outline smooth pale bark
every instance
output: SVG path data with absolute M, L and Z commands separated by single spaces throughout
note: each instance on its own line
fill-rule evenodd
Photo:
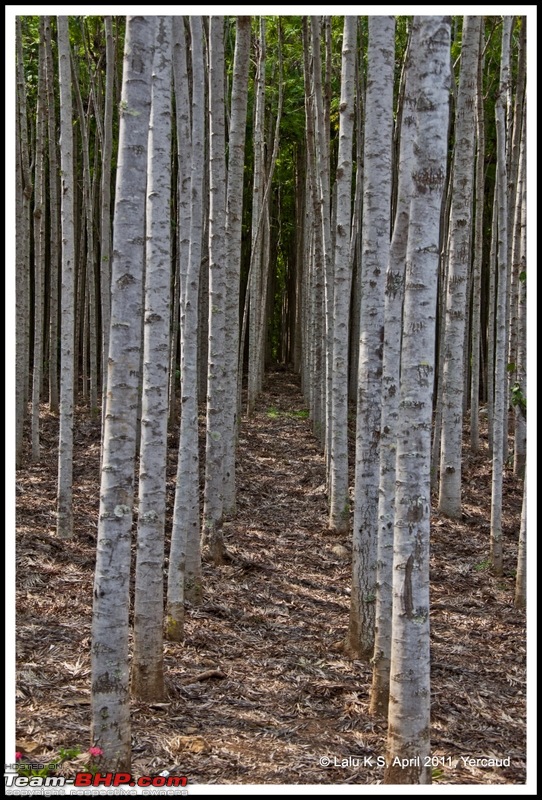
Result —
M 21 465 L 24 423 L 27 416 L 27 406 L 29 378 L 30 312 L 30 238 L 31 234 L 30 205 L 32 194 L 32 185 L 29 160 L 28 129 L 25 80 L 22 41 L 21 17 L 16 17 L 16 46 L 17 60 L 16 77 L 17 81 L 16 102 L 17 117 L 16 138 L 17 145 L 16 170 L 16 319 L 17 326 L 16 347 L 16 464 L 18 469 Z
M 517 559 L 516 583 L 515 590 L 514 605 L 518 608 L 526 608 L 526 583 L 527 579 L 526 554 L 526 539 L 527 527 L 526 518 L 527 514 L 526 493 L 526 481 L 523 490 L 523 497 Z
M 386 275 L 385 300 L 385 333 L 383 347 L 382 378 L 382 400 L 378 518 L 377 573 L 377 587 L 375 617 L 375 642 L 370 711 L 385 716 L 388 711 L 392 630 L 392 603 L 394 526 L 395 512 L 395 475 L 400 392 L 401 341 L 406 260 L 412 192 L 412 176 L 415 171 L 414 152 L 417 94 L 413 92 L 412 77 L 416 58 L 410 43 L 405 60 L 405 85 L 400 114 L 397 202 L 394 227 L 390 248 L 390 257 Z
M 323 349 L 324 293 L 323 239 L 316 167 L 315 120 L 314 101 L 311 88 L 311 67 L 310 62 L 311 50 L 308 23 L 308 17 L 303 17 L 303 24 L 305 109 L 306 133 L 306 195 L 307 213 L 305 253 L 305 260 L 309 267 L 308 281 L 310 302 L 308 313 L 309 365 L 309 404 L 314 433 L 323 448 L 325 438 L 325 354 Z
M 62 538 L 71 538 L 73 534 L 72 487 L 73 462 L 74 351 L 74 288 L 75 266 L 74 205 L 74 153 L 72 107 L 72 81 L 67 17 L 57 17 L 58 35 L 60 104 L 61 180 L 61 235 L 62 239 L 61 262 L 61 286 L 60 367 L 60 410 L 57 499 L 57 535 Z
M 497 188 L 496 192 L 497 206 L 497 279 L 495 354 L 493 428 L 490 552 L 491 563 L 496 574 L 501 576 L 503 569 L 502 527 L 502 496 L 504 463 L 503 454 L 503 440 L 508 409 L 508 397 L 504 395 L 507 384 L 506 372 L 507 304 L 508 270 L 508 209 L 506 148 L 507 144 L 506 111 L 506 92 L 510 78 L 510 45 L 512 18 L 503 17 L 503 26 L 499 92 L 495 106 L 497 145 Z
M 318 206 L 315 214 L 317 222 L 321 227 L 322 265 L 323 277 L 323 302 L 324 312 L 321 335 L 322 339 L 322 359 L 323 403 L 322 429 L 320 438 L 323 444 L 326 457 L 328 474 L 329 470 L 331 419 L 331 398 L 332 390 L 331 377 L 332 318 L 333 304 L 331 215 L 329 137 L 327 132 L 324 95 L 322 83 L 321 44 L 321 25 L 319 17 L 311 16 L 310 20 L 312 52 L 312 91 L 314 96 L 316 183 Z
M 32 461 L 36 462 L 40 461 L 40 405 L 43 369 L 44 339 L 43 335 L 44 319 L 44 292 L 46 245 L 46 203 L 45 154 L 47 133 L 46 124 L 45 50 L 44 45 L 44 18 L 41 17 L 38 71 L 38 97 L 36 115 L 36 128 L 34 198 L 33 218 L 34 248 L 34 289 L 33 293 L 34 305 L 34 337 L 32 375 L 32 399 L 31 422 Z
M 521 402 L 526 399 L 526 357 L 527 353 L 526 340 L 527 335 L 526 324 L 526 201 L 526 148 L 525 144 L 526 132 L 525 126 L 526 112 L 524 107 L 524 124 L 521 148 L 519 182 L 521 189 L 521 197 L 519 213 L 519 231 L 517 226 L 515 232 L 519 247 L 517 317 L 516 379 L 514 388 L 519 391 L 519 396 L 514 408 L 515 416 L 514 441 L 514 473 L 521 478 L 525 478 L 526 453 L 527 448 L 526 437 L 526 410 Z
M 57 353 L 59 328 L 59 253 L 60 249 L 59 232 L 58 168 L 57 145 L 57 131 L 55 105 L 55 76 L 53 62 L 51 36 L 51 17 L 45 16 L 45 41 L 46 81 L 47 105 L 48 143 L 49 201 L 49 360 L 49 408 L 54 413 L 58 413 L 59 407 L 58 361 Z
M 224 439 L 223 409 L 227 399 L 225 395 L 226 291 L 226 249 L 225 232 L 226 210 L 225 110 L 224 85 L 224 17 L 212 16 L 210 20 L 209 73 L 209 111 L 210 159 L 209 182 L 210 207 L 209 220 L 209 333 L 206 435 L 206 464 L 205 473 L 203 534 L 204 544 L 208 545 L 215 564 L 223 563 L 225 555 L 223 532 L 224 471 L 223 467 Z
M 487 377 L 487 406 L 488 428 L 488 444 L 489 454 L 492 455 L 493 451 L 494 391 L 495 369 L 495 335 L 496 291 L 497 249 L 498 232 L 497 228 L 498 190 L 498 180 L 495 181 L 492 209 L 491 238 L 489 260 L 488 314 L 487 335 L 487 363 L 486 367 Z
M 522 17 L 519 35 L 515 86 L 509 89 L 516 88 L 512 112 L 510 108 L 509 137 L 509 144 L 507 148 L 508 174 L 508 262 L 509 266 L 508 277 L 507 342 L 506 397 L 510 398 L 510 392 L 516 381 L 517 371 L 518 321 L 517 317 L 519 284 L 519 251 L 521 207 L 521 197 L 518 192 L 522 139 L 524 102 L 526 85 L 526 18 Z M 504 460 L 508 461 L 509 428 L 512 422 L 512 433 L 515 428 L 515 418 L 507 414 L 504 424 L 503 436 Z
M 164 602 L 163 594 L 164 538 L 166 503 L 166 478 L 170 329 L 171 244 L 170 227 L 171 182 L 170 178 L 172 113 L 172 17 L 158 15 L 156 22 L 148 151 L 144 323 L 141 434 L 139 476 L 139 497 L 134 611 L 134 648 L 131 683 L 132 695 L 149 702 L 161 702 L 164 698 L 163 653 L 163 624 Z
M 205 105 L 198 100 L 205 95 L 205 74 L 203 50 L 203 26 L 201 16 L 190 16 L 192 72 L 191 176 L 189 189 L 191 200 L 188 270 L 186 276 L 186 288 L 183 294 L 183 342 L 181 370 L 181 386 L 182 406 L 175 500 L 169 560 L 166 631 L 169 639 L 179 641 L 183 638 L 184 614 L 184 602 L 200 603 L 202 598 L 199 483 L 198 406 L 198 303 L 203 231 L 203 179 L 205 152 Z
M 87 120 L 83 106 L 78 77 L 76 71 L 76 64 L 72 61 L 75 95 L 80 125 L 83 168 L 83 205 L 85 221 L 86 239 L 85 295 L 85 322 L 83 356 L 84 373 L 83 386 L 83 397 L 89 397 L 91 412 L 95 412 L 97 407 L 97 389 L 98 385 L 97 364 L 97 331 L 96 308 L 95 258 L 94 247 L 94 215 L 91 180 L 90 157 L 90 144 Z M 87 364 L 88 366 L 88 387 L 86 377 Z M 86 350 L 88 346 L 88 357 Z
M 155 17 L 128 16 L 126 29 L 113 231 L 111 321 L 105 420 L 92 631 L 92 743 L 103 750 L 102 768 L 115 772 L 130 772 L 131 752 L 129 686 L 129 596 L 137 417 L 140 388 L 141 340 L 145 246 L 145 223 L 148 129 L 151 98 L 152 64 Z
M 226 300 L 226 400 L 224 412 L 224 504 L 226 513 L 234 513 L 236 508 L 236 457 L 238 420 L 237 387 L 239 340 L 239 308 L 243 198 L 243 184 L 248 94 L 248 80 L 251 34 L 251 17 L 237 17 L 229 132 L 229 145 L 228 178 L 226 204 L 226 237 L 227 259 L 226 270 L 228 289 Z
M 484 193 L 485 171 L 485 125 L 483 91 L 483 69 L 484 59 L 482 47 L 484 40 L 484 28 L 483 23 L 480 28 L 480 41 L 476 101 L 476 136 L 475 201 L 474 241 L 473 248 L 473 278 L 471 332 L 471 358 L 472 368 L 470 402 L 470 447 L 473 452 L 478 452 L 480 447 L 479 429 L 481 354 L 481 299 L 482 277 L 483 242 Z
M 393 118 L 393 90 L 395 55 L 395 22 L 393 17 L 376 16 L 369 19 L 368 64 L 365 112 L 364 154 L 364 194 L 362 228 L 360 332 L 358 371 L 353 540 L 352 587 L 348 638 L 350 649 L 360 658 L 370 660 L 374 652 L 374 638 L 377 558 L 380 439 L 382 376 L 382 352 L 384 337 L 385 280 L 390 250 Z
M 248 281 L 249 323 L 247 409 L 249 415 L 253 412 L 257 395 L 260 390 L 261 354 L 258 348 L 260 340 L 260 327 L 263 323 L 263 310 L 261 300 L 263 281 L 262 273 L 263 263 L 263 198 L 265 187 L 265 76 L 266 65 L 265 18 L 260 16 L 260 26 L 258 64 L 255 82 L 255 107 L 253 145 L 254 160 L 253 175 L 251 243 L 251 258 L 249 282 Z
M 348 529 L 350 517 L 348 462 L 348 350 L 351 279 L 350 239 L 352 206 L 352 155 L 355 112 L 354 106 L 355 94 L 355 76 L 357 25 L 357 16 L 345 16 L 343 33 L 338 162 L 336 178 L 336 210 L 333 307 L 332 394 L 330 472 L 330 527 L 336 530 L 344 531 Z
M 100 281 L 102 356 L 102 414 L 105 409 L 105 395 L 107 376 L 107 363 L 109 343 L 111 275 L 111 174 L 113 139 L 114 68 L 115 50 L 112 28 L 112 16 L 104 16 L 106 50 L 106 77 L 104 103 L 103 137 L 101 161 L 100 216 Z
M 474 170 L 475 120 L 473 112 L 476 99 L 481 20 L 480 16 L 465 16 L 463 24 L 460 73 L 455 122 L 455 142 L 451 201 L 448 278 L 444 327 L 441 452 L 440 467 L 439 512 L 457 520 L 461 515 L 461 491 L 464 376 L 464 356 L 466 337 L 467 290 L 472 257 L 472 223 Z
M 426 760 L 430 755 L 430 642 L 429 619 L 429 544 L 431 499 L 430 480 L 432 405 L 435 367 L 435 343 L 441 209 L 446 170 L 450 75 L 450 17 L 414 17 L 413 28 L 413 53 L 416 61 L 414 90 L 417 95 L 415 157 L 406 264 L 398 433 L 397 444 L 393 579 L 393 620 L 387 750 L 384 784 L 427 784 L 431 782 L 431 769 Z

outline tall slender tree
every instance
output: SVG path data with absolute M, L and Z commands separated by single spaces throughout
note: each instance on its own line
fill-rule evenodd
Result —
M 471 263 L 475 128 L 475 115 L 481 20 L 480 16 L 465 16 L 463 22 L 460 77 L 456 108 L 453 174 L 451 191 L 450 242 L 445 320 L 444 325 L 444 351 L 442 401 L 442 419 L 439 510 L 451 518 L 459 518 L 461 514 L 461 480 L 463 419 L 464 369 L 464 355 L 466 336 L 467 290 Z
M 32 414 L 31 418 L 32 460 L 36 462 L 40 460 L 40 405 L 43 371 L 44 339 L 44 293 L 46 250 L 46 161 L 45 153 L 47 137 L 46 114 L 45 54 L 44 33 L 44 17 L 40 21 L 39 59 L 38 66 L 38 96 L 36 114 L 36 129 L 34 170 L 35 174 L 34 206 L 33 210 L 34 268 L 34 322 L 32 380 Z
M 245 162 L 245 149 L 251 33 L 251 17 L 237 17 L 228 148 L 229 153 L 226 210 L 227 284 L 229 288 L 226 298 L 226 396 L 232 398 L 237 396 L 239 321 L 239 308 L 243 198 L 243 182 Z M 236 457 L 238 414 L 238 402 L 228 402 L 224 409 L 224 503 L 226 513 L 234 513 L 236 505 Z
M 393 113 L 393 88 L 395 57 L 395 22 L 393 17 L 377 16 L 369 18 L 368 64 L 365 116 L 364 151 L 364 194 L 362 232 L 361 295 L 356 438 L 352 581 L 349 634 L 350 649 L 359 656 L 368 660 L 373 657 L 375 614 L 379 476 L 379 450 L 382 379 L 382 350 L 384 338 L 384 287 L 390 247 Z
M 415 17 L 413 24 L 414 35 L 416 111 L 415 159 L 406 262 L 405 295 L 401 357 L 400 408 L 397 443 L 393 581 L 393 632 L 391 657 L 387 755 L 384 783 L 426 784 L 431 782 L 431 769 L 426 764 L 430 751 L 429 548 L 429 534 L 431 501 L 430 475 L 432 403 L 435 366 L 435 334 L 442 194 L 446 176 L 447 138 L 449 106 L 451 21 L 448 16 Z
M 496 196 L 497 214 L 497 291 L 496 314 L 494 393 L 492 475 L 490 551 L 491 562 L 496 574 L 503 574 L 502 524 L 502 496 L 504 463 L 503 442 L 505 423 L 508 413 L 508 398 L 505 394 L 506 380 L 507 293 L 508 281 L 508 203 L 506 102 L 510 78 L 510 45 L 512 26 L 512 17 L 504 17 L 503 21 L 500 78 L 495 110 L 496 118 L 497 156 Z
M 393 547 L 394 543 L 396 454 L 397 450 L 397 431 L 399 419 L 401 344 L 406 259 L 408 240 L 411 201 L 413 188 L 412 177 L 414 170 L 414 144 L 417 101 L 416 82 L 412 80 L 417 58 L 410 38 L 405 60 L 404 74 L 405 84 L 399 118 L 398 184 L 395 217 L 385 289 L 385 331 L 383 347 L 382 380 L 382 414 L 381 419 L 377 562 L 377 586 L 375 616 L 375 647 L 373 659 L 373 676 L 370 707 L 372 712 L 387 715 L 389 695 L 392 624 Z
M 202 598 L 199 480 L 198 409 L 198 355 L 199 289 L 203 232 L 203 179 L 205 152 L 205 105 L 200 101 L 205 95 L 205 75 L 203 45 L 203 22 L 201 16 L 190 16 L 192 81 L 192 102 L 191 153 L 189 255 L 182 313 L 183 338 L 181 372 L 181 387 L 182 405 L 175 500 L 169 560 L 167 610 L 167 636 L 173 640 L 182 640 L 184 621 L 184 601 L 200 602 Z M 179 30 L 176 40 L 180 48 L 185 47 L 184 30 Z
M 348 471 L 348 347 L 351 282 L 350 236 L 352 209 L 351 191 L 352 187 L 352 150 L 353 146 L 355 83 L 354 79 L 357 30 L 357 16 L 345 16 L 342 50 L 341 96 L 338 162 L 336 180 L 337 205 L 336 222 L 333 304 L 332 399 L 331 433 L 330 526 L 338 530 L 346 530 L 349 524 L 350 510 Z
M 104 768 L 116 772 L 130 772 L 131 751 L 129 692 L 129 601 L 131 534 L 133 511 L 137 416 L 140 384 L 142 314 L 145 249 L 145 221 L 148 129 L 150 109 L 155 18 L 147 16 L 127 16 L 126 28 L 114 216 L 110 339 L 96 566 L 92 631 L 92 742 L 104 751 Z
M 141 436 L 139 476 L 139 498 L 134 613 L 134 648 L 131 691 L 138 697 L 148 701 L 162 701 L 164 693 L 163 668 L 163 582 L 165 514 L 170 334 L 170 289 L 171 271 L 170 210 L 171 192 L 170 167 L 171 162 L 172 40 L 172 17 L 159 15 L 156 20 L 148 152 L 145 285 Z
M 74 312 L 75 258 L 74 207 L 74 144 L 73 137 L 71 60 L 67 17 L 57 17 L 59 64 L 61 149 L 61 219 L 62 241 L 61 259 L 62 263 L 61 320 L 60 408 L 57 507 L 57 533 L 62 538 L 70 538 L 73 534 L 73 511 L 72 507 L 74 383 L 74 343 L 75 325 Z
M 30 241 L 31 233 L 30 206 L 33 188 L 31 178 L 28 133 L 27 104 L 23 53 L 21 16 L 16 18 L 17 87 L 16 96 L 17 121 L 16 134 L 17 151 L 16 158 L 16 246 L 16 321 L 17 325 L 16 348 L 16 465 L 21 466 L 23 444 L 23 430 L 27 412 L 30 336 Z
M 209 547 L 215 563 L 220 563 L 224 560 L 223 523 L 224 483 L 223 461 L 224 445 L 223 409 L 226 401 L 225 394 L 225 296 L 227 291 L 225 257 L 226 182 L 224 70 L 224 17 L 212 16 L 210 23 L 209 78 L 210 194 L 209 239 L 209 337 L 205 484 L 204 491 L 204 541 Z

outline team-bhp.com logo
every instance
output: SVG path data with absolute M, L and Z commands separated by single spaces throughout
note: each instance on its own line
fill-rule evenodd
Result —
M 185 787 L 187 783 L 187 776 L 179 776 L 162 775 L 154 776 L 142 776 L 134 780 L 129 773 L 99 773 L 81 772 L 76 774 L 75 778 L 66 778 L 62 776 L 23 776 L 16 774 L 5 774 L 5 786 L 9 788 L 38 787 L 53 788 L 70 787 L 79 788 L 102 787 L 128 787 L 158 788 Z

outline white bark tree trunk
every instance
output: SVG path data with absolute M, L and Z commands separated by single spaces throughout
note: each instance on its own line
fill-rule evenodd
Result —
M 446 305 L 444 321 L 444 356 L 443 371 L 439 511 L 447 516 L 457 519 L 461 517 L 461 483 L 464 377 L 464 352 L 466 340 L 466 324 L 467 292 L 472 250 L 472 208 L 474 168 L 475 116 L 473 112 L 476 105 L 478 63 L 480 40 L 481 16 L 465 16 L 463 22 L 460 76 L 456 110 L 455 137 L 450 224 L 450 245 Z
M 222 526 L 223 522 L 224 478 L 223 458 L 224 424 L 223 408 L 227 400 L 225 396 L 225 360 L 226 258 L 225 226 L 226 216 L 225 108 L 224 89 L 224 17 L 212 16 L 210 22 L 209 78 L 210 164 L 209 263 L 209 336 L 206 447 L 206 460 L 204 498 L 204 543 L 209 546 L 212 557 L 216 565 L 222 563 L 225 555 Z
M 186 289 L 183 295 L 183 341 L 181 371 L 181 388 L 182 406 L 175 500 L 168 576 L 167 633 L 169 639 L 179 641 L 183 638 L 184 614 L 184 602 L 200 603 L 202 598 L 200 530 L 198 413 L 198 352 L 199 290 L 203 228 L 203 176 L 205 165 L 205 104 L 199 101 L 205 94 L 205 73 L 203 49 L 203 25 L 201 16 L 190 16 L 192 68 L 191 177 L 189 186 L 191 217 L 190 221 L 188 271 L 186 277 Z
M 263 305 L 261 301 L 263 282 L 263 208 L 265 184 L 265 106 L 266 34 L 264 17 L 260 17 L 260 27 L 258 65 L 254 91 L 256 96 L 255 105 L 253 150 L 254 156 L 252 206 L 251 255 L 250 273 L 247 289 L 249 307 L 249 341 L 247 408 L 249 415 L 253 412 L 257 396 L 260 390 L 261 352 L 259 345 L 261 341 L 260 332 L 264 317 Z
M 514 473 L 521 478 L 525 478 L 526 453 L 527 448 L 526 411 L 524 404 L 526 396 L 526 367 L 527 345 L 526 341 L 527 333 L 526 324 L 527 320 L 526 297 L 526 155 L 526 114 L 524 107 L 524 123 L 521 149 L 519 178 L 521 187 L 521 197 L 519 213 L 519 230 L 516 228 L 516 235 L 519 241 L 518 291 L 516 373 L 516 379 L 514 388 L 518 394 L 514 409 L 515 417 L 514 440 Z
M 338 164 L 336 178 L 337 204 L 334 270 L 333 309 L 332 398 L 331 430 L 330 527 L 343 532 L 349 528 L 350 514 L 348 462 L 348 368 L 349 322 L 351 283 L 350 237 L 352 209 L 352 155 L 355 112 L 355 76 L 357 25 L 357 16 L 345 16 L 343 37 Z
M 490 551 L 491 562 L 496 574 L 501 576 L 503 569 L 502 529 L 502 495 L 504 462 L 503 457 L 503 440 L 508 409 L 508 397 L 504 395 L 507 384 L 506 375 L 506 345 L 508 266 L 508 213 L 506 143 L 506 95 L 510 78 L 510 43 L 512 23 L 512 17 L 503 17 L 503 26 L 499 93 L 496 102 L 497 164 L 497 289 L 493 426 L 493 440 Z
M 73 534 L 72 487 L 73 460 L 74 355 L 75 337 L 74 291 L 75 283 L 74 180 L 74 153 L 72 109 L 72 83 L 70 49 L 67 17 L 57 17 L 58 36 L 60 102 L 61 170 L 61 232 L 62 239 L 61 262 L 61 318 L 60 339 L 61 353 L 59 443 L 57 499 L 57 533 L 60 538 L 71 538 Z
M 526 559 L 527 555 L 526 548 L 526 542 L 527 524 L 526 520 L 527 512 L 526 489 L 526 481 L 523 490 L 523 498 L 518 548 L 515 593 L 514 603 L 517 608 L 526 608 L 526 594 L 527 572 Z
M 392 601 L 396 458 L 399 415 L 401 347 L 405 274 L 411 203 L 413 189 L 412 176 L 415 171 L 414 150 L 416 111 L 418 97 L 412 77 L 416 56 L 410 42 L 406 57 L 405 86 L 400 119 L 399 142 L 397 206 L 386 279 L 385 298 L 385 330 L 382 369 L 382 400 L 378 518 L 377 571 L 377 588 L 375 618 L 375 645 L 373 661 L 373 676 L 370 708 L 372 713 L 387 715 L 388 711 L 392 630 Z
M 234 513 L 236 506 L 236 457 L 238 420 L 237 387 L 239 340 L 239 305 L 243 200 L 243 180 L 245 160 L 245 147 L 251 31 L 251 17 L 238 17 L 234 60 L 229 135 L 229 153 L 226 210 L 227 282 L 229 288 L 226 299 L 226 401 L 224 411 L 224 501 L 226 513 Z
M 400 405 L 397 445 L 393 581 L 393 633 L 391 659 L 387 754 L 384 782 L 388 784 L 426 784 L 431 782 L 431 769 L 425 765 L 430 753 L 429 555 L 431 430 L 435 356 L 435 337 L 442 194 L 446 175 L 450 74 L 450 17 L 414 17 L 413 30 L 413 52 L 417 85 L 415 163 L 407 252 L 401 369 Z
M 51 32 L 51 17 L 45 16 L 45 43 L 48 143 L 49 203 L 49 299 L 49 407 L 54 414 L 59 412 L 58 358 L 57 351 L 59 328 L 59 252 L 60 248 L 59 237 L 58 161 L 57 150 L 57 131 L 55 105 L 55 76 L 53 64 Z
M 45 75 L 44 28 L 43 17 L 40 21 L 40 33 L 38 75 L 38 97 L 36 114 L 35 185 L 33 214 L 34 220 L 33 228 L 34 238 L 34 335 L 32 378 L 32 414 L 31 418 L 32 458 L 34 462 L 40 461 L 40 406 L 43 370 L 44 339 L 43 335 L 44 319 L 44 287 L 46 248 L 45 237 L 46 233 L 45 164 L 46 129 L 46 98 Z
M 384 337 L 384 312 L 385 278 L 390 252 L 394 70 L 395 56 L 395 22 L 393 17 L 376 16 L 369 19 L 368 66 L 365 113 L 364 154 L 364 198 L 362 228 L 362 243 L 360 329 L 356 437 L 352 580 L 349 634 L 349 647 L 357 656 L 368 660 L 373 657 L 376 589 L 376 563 L 377 559 L 380 438 L 382 379 L 382 353 Z
M 112 19 L 109 15 L 104 18 L 106 45 L 106 77 L 104 107 L 103 142 L 102 151 L 100 201 L 100 280 L 102 355 L 102 419 L 105 408 L 105 395 L 107 379 L 107 364 L 109 344 L 111 277 L 111 221 L 110 217 L 111 201 L 111 173 L 113 138 L 114 71 L 115 67 L 115 50 L 112 27 Z
M 477 135 L 475 185 L 475 210 L 473 260 L 472 324 L 471 358 L 472 364 L 470 407 L 470 445 L 473 452 L 478 452 L 480 446 L 479 431 L 481 352 L 481 297 L 482 275 L 485 163 L 485 127 L 483 89 L 483 67 L 484 59 L 482 46 L 484 42 L 484 24 L 480 28 L 480 40 L 476 100 L 476 125 Z
M 322 82 L 321 45 L 321 25 L 319 17 L 311 16 L 312 69 L 315 129 L 315 172 L 318 202 L 316 213 L 316 223 L 321 229 L 323 288 L 323 318 L 321 335 L 323 395 L 323 409 L 321 438 L 326 456 L 328 473 L 329 469 L 331 421 L 331 409 L 332 379 L 331 364 L 333 297 L 332 266 L 333 261 L 331 229 L 330 156 Z
M 17 325 L 16 348 L 16 466 L 21 467 L 24 422 L 27 416 L 27 407 L 29 380 L 30 311 L 30 238 L 31 234 L 30 205 L 32 194 L 32 187 L 29 158 L 27 107 L 26 100 L 26 86 L 23 57 L 21 17 L 17 16 L 16 22 L 17 80 L 17 93 L 16 97 L 17 119 L 16 137 L 17 145 L 16 176 L 17 185 L 16 250 L 16 321 Z
M 152 64 L 155 18 L 147 16 L 127 17 L 122 94 L 120 106 L 120 130 L 114 217 L 110 342 L 108 362 L 107 402 L 105 421 L 92 632 L 92 742 L 104 751 L 103 767 L 114 772 L 130 772 L 131 750 L 129 694 L 129 592 L 137 414 L 140 382 L 142 309 L 145 250 L 145 223 L 148 129 L 151 98 Z
M 171 241 L 170 230 L 171 175 L 172 21 L 171 16 L 157 16 L 156 22 L 148 151 L 146 228 L 146 251 L 141 436 L 139 476 L 139 499 L 134 614 L 134 648 L 131 685 L 133 695 L 145 701 L 160 702 L 164 697 L 163 658 L 163 595 L 164 537 L 166 505 L 166 482 L 170 325 Z

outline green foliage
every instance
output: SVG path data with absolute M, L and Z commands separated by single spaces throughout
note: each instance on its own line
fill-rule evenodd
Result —
M 527 404 L 526 397 L 524 393 L 520 384 L 517 382 L 511 387 L 511 402 L 512 406 L 517 407 L 524 415 L 526 414 Z

